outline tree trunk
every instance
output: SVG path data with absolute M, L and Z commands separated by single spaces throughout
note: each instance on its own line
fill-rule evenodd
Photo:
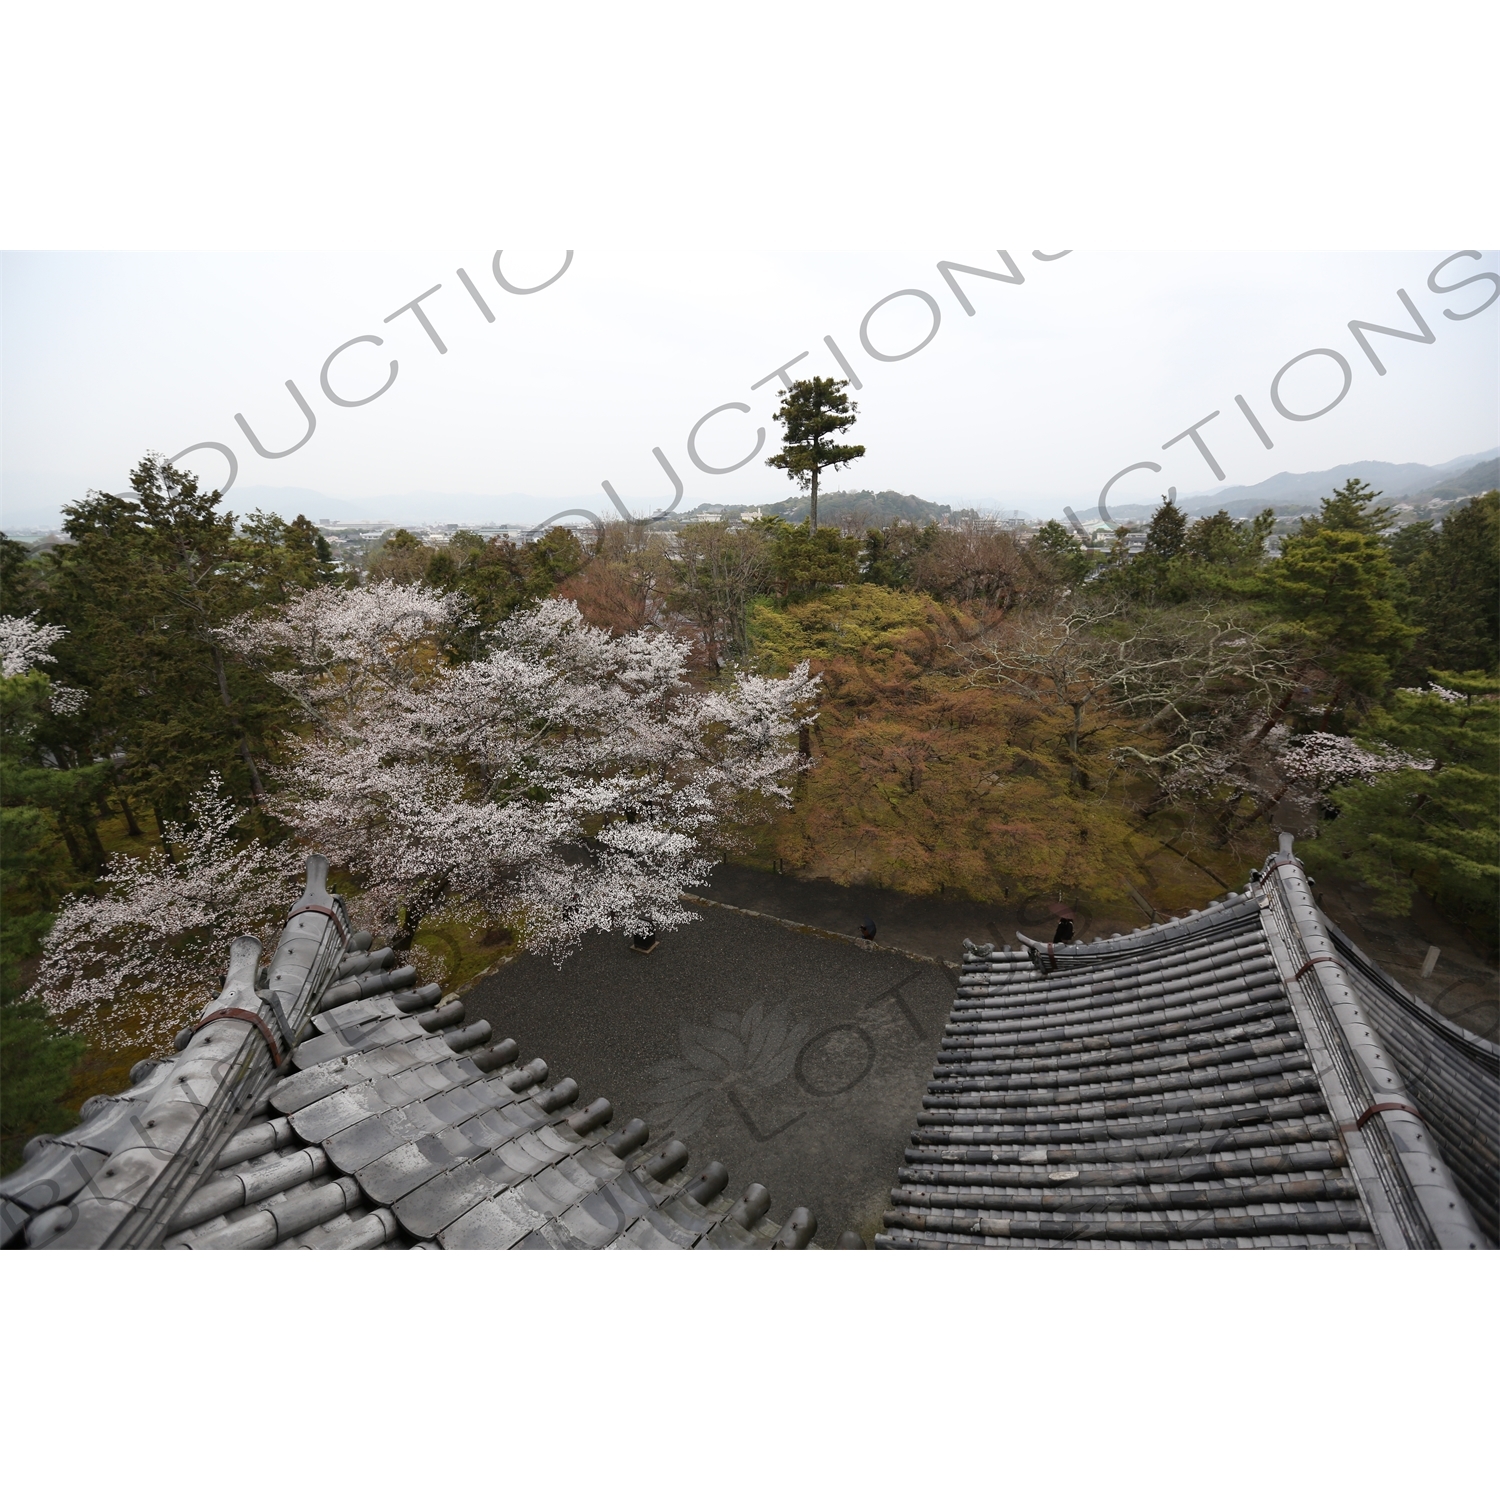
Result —
M 253 801 L 258 810 L 263 805 L 265 794 L 253 759 L 245 732 L 232 706 L 222 653 L 215 643 L 212 647 L 213 657 L 221 699 L 231 722 L 239 737 L 240 752 L 249 773 Z
M 1083 711 L 1082 705 L 1075 705 L 1073 707 L 1073 723 L 1067 737 L 1071 760 L 1070 771 L 1070 782 L 1076 786 L 1082 779 L 1082 772 L 1078 763 L 1081 726 Z
M 1294 697 L 1298 684 L 1294 684 L 1287 692 L 1265 723 L 1250 742 L 1252 746 L 1259 744 L 1280 721 Z
M 142 837 L 142 833 L 128 798 L 117 774 L 114 774 L 113 779 L 120 805 L 126 822 L 129 835 L 134 838 Z
M 87 864 L 83 857 L 69 823 L 59 816 L 56 820 L 57 826 L 68 849 L 71 860 L 75 869 L 79 874 L 84 875 L 89 873 Z
M 390 941 L 390 945 L 397 953 L 403 953 L 410 948 L 423 921 L 436 907 L 446 890 L 441 885 L 437 887 L 425 887 L 410 899 L 402 910 L 400 924 Z
M 1215 848 L 1224 848 L 1236 831 L 1236 811 L 1246 794 L 1238 791 L 1217 815 L 1215 821 L 1216 825 Z
M 812 471 L 810 497 L 809 529 L 810 533 L 815 533 L 818 528 L 817 504 L 818 500 L 818 472 L 815 467 Z
M 95 821 L 83 812 L 79 820 L 87 841 L 90 852 L 93 857 L 95 870 L 102 870 L 107 862 L 108 857 L 99 838 Z
M 169 864 L 176 865 L 176 860 L 165 835 L 166 821 L 159 804 L 156 800 L 150 799 L 149 804 L 156 823 L 158 840 L 161 845 Z

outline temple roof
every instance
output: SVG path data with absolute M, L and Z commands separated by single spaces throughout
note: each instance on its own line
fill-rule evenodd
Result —
M 1496 1239 L 1497 1048 L 1455 1027 L 1380 972 L 1322 917 L 1287 837 L 1247 889 L 1190 916 L 1087 943 L 1047 944 L 1019 934 L 1019 949 L 967 946 L 959 991 L 878 1246 L 885 1248 L 1482 1247 Z
M 263 969 L 255 939 L 235 940 L 224 990 L 178 1038 L 178 1052 L 138 1064 L 125 1094 L 89 1100 L 75 1130 L 30 1142 L 23 1168 L 0 1182 L 4 1244 L 34 1248 L 437 1248 L 700 1249 L 808 1248 L 817 1226 L 808 1209 L 795 1209 L 782 1224 L 768 1218 L 770 1195 L 758 1182 L 730 1197 L 728 1171 L 717 1161 L 692 1174 L 687 1147 L 675 1139 L 655 1150 L 640 1119 L 613 1129 L 613 1106 L 603 1098 L 581 1107 L 579 1086 L 537 1058 L 520 1067 L 514 1039 L 493 1043 L 487 1021 L 466 1026 L 462 1003 L 416 981 L 388 949 L 371 952 L 370 934 L 349 934 L 343 904 L 325 890 L 326 864 L 316 858 L 273 957 Z

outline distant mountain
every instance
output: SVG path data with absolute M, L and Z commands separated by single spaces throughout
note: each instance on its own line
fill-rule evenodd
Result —
M 1495 473 L 1494 461 L 1500 454 L 1500 447 L 1483 453 L 1465 455 L 1440 465 L 1399 464 L 1373 460 L 1350 463 L 1322 471 L 1297 474 L 1283 471 L 1255 485 L 1227 487 L 1211 494 L 1186 495 L 1181 503 L 1194 514 L 1210 514 L 1221 509 L 1235 516 L 1249 515 L 1266 508 L 1297 510 L 1316 507 L 1320 499 L 1351 478 L 1360 478 L 1390 499 L 1434 492 L 1433 487 L 1466 478 L 1468 471 Z
M 1417 491 L 1409 491 L 1404 498 L 1414 501 L 1431 499 L 1442 500 L 1454 500 L 1500 488 L 1500 458 L 1491 458 L 1476 464 L 1456 476 L 1428 485 Z

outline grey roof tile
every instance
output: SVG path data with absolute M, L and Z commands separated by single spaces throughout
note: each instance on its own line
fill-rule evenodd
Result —
M 1284 850 L 1258 888 L 1181 919 L 1101 941 L 1052 948 L 1024 937 L 1020 956 L 968 947 L 953 1007 L 878 1246 L 1099 1246 L 1423 1243 L 1421 1221 L 1435 1224 L 1457 1207 L 1455 1190 L 1426 1190 L 1444 1171 L 1430 1154 L 1423 1172 L 1404 1165 L 1398 1151 L 1377 1172 L 1343 1095 L 1325 1091 L 1328 1063 L 1314 1060 L 1308 1038 L 1346 1028 L 1347 1073 L 1359 1075 L 1351 1053 L 1374 1031 L 1351 1032 L 1306 994 L 1304 935 L 1322 922 L 1306 894 L 1287 896 L 1269 876 L 1286 862 Z M 1383 1203 L 1389 1182 L 1402 1207 L 1373 1223 L 1366 1203 Z M 1374 1059 L 1372 1078 L 1394 1080 L 1393 1048 Z M 1483 1116 L 1478 1085 L 1464 1121 Z M 1297 906 L 1295 923 L 1277 917 L 1287 899 Z M 1423 1128 L 1403 1115 L 1391 1135 Z M 1366 986 L 1379 991 L 1382 976 L 1370 965 Z M 1443 1232 L 1456 1242 L 1463 1237 L 1456 1220 Z M 1381 991 L 1389 1011 L 1400 997 Z

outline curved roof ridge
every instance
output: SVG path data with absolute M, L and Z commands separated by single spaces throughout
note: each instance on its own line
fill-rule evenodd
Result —
M 1045 971 L 1117 962 L 1121 956 L 1146 950 L 1187 946 L 1200 941 L 1206 932 L 1241 922 L 1248 922 L 1257 915 L 1257 905 L 1247 891 L 1233 892 L 1183 916 L 1170 918 L 1163 922 L 1147 924 L 1128 933 L 1117 933 L 1080 943 L 1052 944 L 1019 931 L 1016 935 L 1026 956 Z
M 1315 1056 L 1329 1102 L 1382 1243 L 1417 1248 L 1476 1248 L 1489 1244 L 1438 1147 L 1438 1134 L 1418 1109 L 1397 1048 L 1370 1011 L 1314 897 L 1289 832 L 1281 832 L 1279 849 L 1263 865 L 1259 906 L 1284 985 Z

